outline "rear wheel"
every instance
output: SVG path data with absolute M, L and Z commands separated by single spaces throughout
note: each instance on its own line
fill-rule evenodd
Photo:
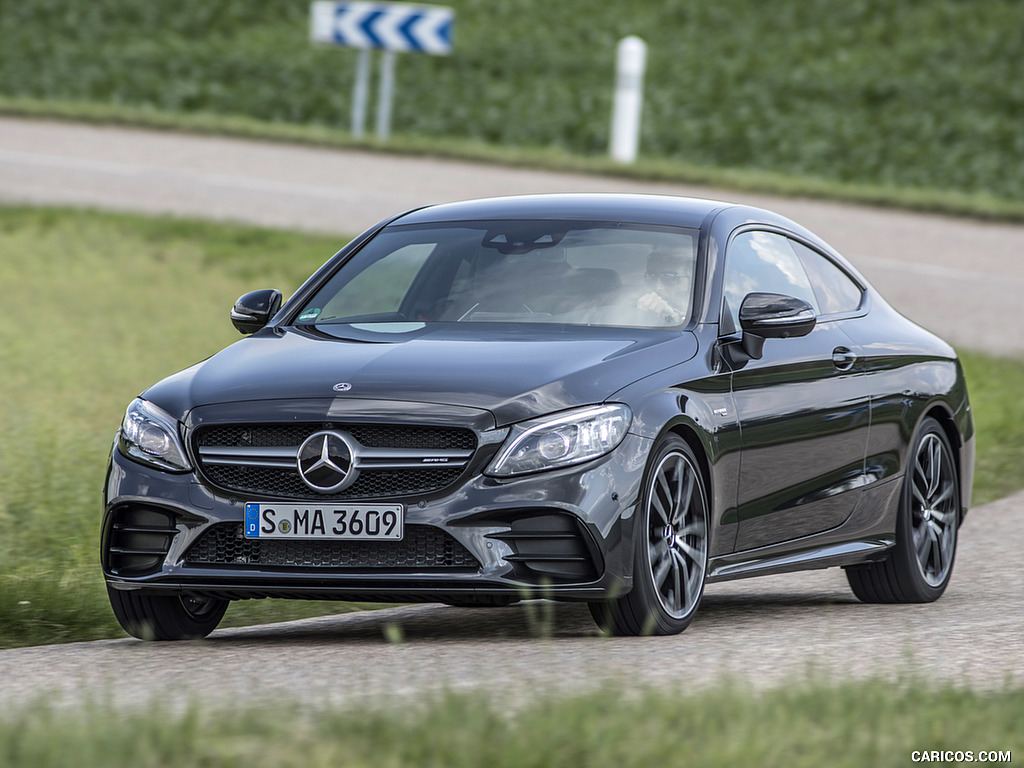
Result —
M 709 508 L 703 481 L 693 452 L 681 438 L 671 435 L 660 442 L 652 454 L 640 506 L 634 558 L 633 589 L 621 598 L 589 604 L 593 617 L 603 629 L 617 635 L 670 635 L 682 632 L 692 620 L 703 594 L 708 558 Z
M 928 417 L 922 424 L 911 451 L 909 465 L 904 481 L 897 522 L 895 546 L 885 561 L 848 567 L 846 573 L 853 592 L 862 601 L 872 603 L 917 603 L 934 601 L 944 593 L 950 579 L 955 557 L 960 516 L 959 511 L 960 492 L 959 481 L 949 441 L 940 424 Z
M 137 638 L 147 640 L 172 640 L 195 639 L 206 637 L 217 627 L 227 608 L 228 600 L 188 595 L 157 595 L 141 594 L 131 591 L 121 591 L 108 586 L 108 596 L 115 616 L 125 631 Z

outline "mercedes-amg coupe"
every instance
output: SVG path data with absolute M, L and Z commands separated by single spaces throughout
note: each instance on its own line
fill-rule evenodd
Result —
M 941 596 L 951 577 L 960 523 L 968 507 L 974 462 L 974 424 L 961 367 L 952 348 L 892 309 L 847 260 L 803 227 L 765 210 L 704 200 L 638 195 L 548 195 L 488 199 L 425 207 L 393 217 L 350 241 L 283 304 L 278 290 L 248 292 L 234 304 L 230 318 L 246 338 L 149 388 L 128 406 L 111 454 L 106 481 L 101 560 L 113 610 L 124 629 L 136 637 L 165 640 L 205 636 L 216 627 L 230 601 L 264 597 L 503 605 L 527 598 L 585 601 L 601 627 L 623 635 L 680 633 L 693 620 L 708 582 L 813 568 L 843 567 L 855 596 L 868 603 L 928 602 Z

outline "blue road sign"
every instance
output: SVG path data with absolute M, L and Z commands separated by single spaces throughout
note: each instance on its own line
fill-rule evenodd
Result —
M 395 3 L 358 2 L 335 2 L 331 0 L 318 0 L 311 5 L 311 39 L 316 42 L 366 49 L 380 49 L 399 52 L 415 52 L 442 55 L 451 53 L 454 11 L 449 7 Z

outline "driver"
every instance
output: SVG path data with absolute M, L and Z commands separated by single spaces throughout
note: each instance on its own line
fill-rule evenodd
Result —
M 678 325 L 685 319 L 689 300 L 692 265 L 692 260 L 689 254 L 663 247 L 655 247 L 648 256 L 645 277 L 645 281 L 651 290 L 638 298 L 636 305 L 638 309 L 657 316 L 662 325 Z

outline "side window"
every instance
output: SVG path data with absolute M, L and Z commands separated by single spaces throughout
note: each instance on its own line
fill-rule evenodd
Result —
M 753 292 L 764 292 L 788 295 L 804 300 L 819 313 L 819 305 L 810 281 L 788 238 L 770 232 L 753 231 L 740 234 L 732 240 L 726 258 L 722 322 L 725 334 L 739 330 L 739 308 L 745 296 Z
M 863 295 L 862 289 L 842 270 L 825 257 L 800 243 L 792 241 L 793 248 L 801 260 L 812 286 L 822 314 L 827 315 L 855 311 L 860 307 Z

